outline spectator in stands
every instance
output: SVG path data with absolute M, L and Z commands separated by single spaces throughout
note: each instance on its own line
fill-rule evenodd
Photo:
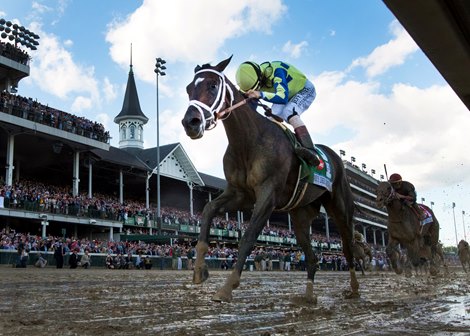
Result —
M 290 271 L 291 269 L 291 262 L 292 260 L 291 255 L 289 251 L 288 250 L 285 254 L 284 260 L 285 266 L 285 271 Z
M 78 265 L 78 260 L 77 249 L 73 249 L 71 255 L 70 253 L 69 261 L 69 265 L 71 269 L 76 269 Z
M 105 261 L 106 267 L 109 269 L 113 269 L 115 268 L 114 264 L 114 260 L 111 254 L 109 253 L 108 253 Z
M 17 247 L 17 253 L 18 253 L 16 265 L 17 268 L 22 268 L 23 266 L 23 262 L 22 264 L 23 258 L 23 253 L 25 250 L 24 236 L 21 236 L 20 240 Z M 25 265 L 24 267 L 26 267 Z
M 57 242 L 54 246 L 54 256 L 56 263 L 56 268 L 63 268 L 64 262 L 65 250 L 62 242 Z
M 47 264 L 47 260 L 42 256 L 43 255 L 39 253 L 38 256 L 38 258 L 35 264 L 35 267 L 42 268 L 44 268 Z
M 139 251 L 137 255 L 135 263 L 135 267 L 138 269 L 143 269 L 144 267 L 144 262 L 142 258 L 142 251 Z
M 88 269 L 91 265 L 91 257 L 89 255 L 88 249 L 85 249 L 84 253 L 81 258 L 80 261 L 80 266 L 86 269 Z
M 193 270 L 193 259 L 195 255 L 194 248 L 191 246 L 189 246 L 187 253 L 187 269 L 189 270 Z
M 132 254 L 133 253 L 129 252 L 126 257 L 125 260 L 125 269 L 133 269 L 134 267 L 133 259 Z
M 28 263 L 29 257 L 29 249 L 25 248 L 26 249 L 23 249 L 21 253 L 20 264 L 20 268 L 26 268 Z
M 147 255 L 144 259 L 144 266 L 146 270 L 150 270 L 151 269 L 153 264 L 152 265 L 152 261 L 151 258 Z

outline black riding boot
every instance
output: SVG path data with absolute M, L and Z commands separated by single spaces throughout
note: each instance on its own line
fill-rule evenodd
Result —
M 297 147 L 295 150 L 296 154 L 304 160 L 310 166 L 316 167 L 321 163 L 317 156 L 314 150 L 314 145 L 306 127 L 307 126 L 300 126 L 295 129 L 295 134 L 297 139 L 303 147 Z

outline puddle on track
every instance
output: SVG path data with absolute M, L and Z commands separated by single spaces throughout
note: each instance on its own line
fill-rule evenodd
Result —
M 31 333 L 38 336 L 54 334 L 67 335 L 240 335 L 398 335 L 470 335 L 470 277 L 457 268 L 445 276 L 430 278 L 424 276 L 408 278 L 390 273 L 358 275 L 361 295 L 359 299 L 346 300 L 343 295 L 349 284 L 349 272 L 317 272 L 315 287 L 318 303 L 314 305 L 306 304 L 302 297 L 306 286 L 306 272 L 243 272 L 241 286 L 234 291 L 232 303 L 216 303 L 210 299 L 229 273 L 225 271 L 211 271 L 209 280 L 201 285 L 192 285 L 192 271 L 78 269 L 17 269 L 0 267 L 0 335 L 25 335 Z

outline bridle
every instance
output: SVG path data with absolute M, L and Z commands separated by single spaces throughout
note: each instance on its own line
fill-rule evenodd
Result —
M 384 205 L 388 205 L 391 201 L 395 199 L 399 199 L 399 194 L 397 193 L 393 187 L 390 182 L 386 182 L 390 187 L 390 192 L 383 202 Z
M 211 106 L 208 105 L 198 100 L 190 100 L 189 105 L 197 109 L 201 115 L 205 130 L 210 130 L 216 127 L 218 119 L 222 120 L 226 119 L 230 115 L 231 111 L 242 104 L 239 103 L 232 107 L 234 96 L 233 91 L 227 82 L 224 74 L 213 69 L 203 69 L 195 72 L 195 77 L 201 73 L 208 72 L 215 73 L 219 78 L 219 88 L 215 99 Z M 225 103 L 230 106 L 222 111 L 222 109 Z M 207 119 L 204 112 L 206 112 L 210 115 Z M 227 100 L 227 94 L 228 93 L 229 97 Z
M 226 120 L 234 110 L 252 100 L 251 98 L 246 98 L 233 105 L 234 97 L 233 90 L 227 82 L 224 74 L 213 69 L 203 69 L 196 72 L 194 76 L 195 77 L 199 74 L 205 72 L 211 72 L 217 74 L 220 80 L 220 83 L 216 98 L 211 106 L 208 105 L 198 100 L 193 99 L 189 101 L 189 106 L 192 106 L 198 110 L 201 116 L 205 131 L 206 130 L 211 130 L 216 127 L 218 120 Z M 269 107 L 257 101 L 256 105 L 262 107 L 265 111 L 265 115 L 273 118 L 282 123 L 282 119 L 278 120 L 274 114 L 273 116 Z M 205 111 L 210 115 L 207 119 L 203 111 Z M 229 106 L 222 110 L 224 103 Z M 229 97 L 226 96 L 228 92 Z

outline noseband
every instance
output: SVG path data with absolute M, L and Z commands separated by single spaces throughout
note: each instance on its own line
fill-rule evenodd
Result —
M 198 100 L 189 100 L 189 106 L 192 106 L 198 110 L 201 115 L 202 121 L 204 125 L 205 130 L 209 130 L 213 129 L 217 124 L 218 117 L 227 114 L 223 112 L 228 111 L 228 114 L 226 117 L 230 114 L 232 105 L 234 99 L 234 95 L 232 90 L 226 81 L 225 75 L 222 73 L 212 69 L 203 69 L 195 72 L 195 77 L 199 74 L 205 72 L 211 72 L 217 74 L 220 80 L 219 87 L 216 98 L 211 106 L 208 105 Z M 226 97 L 228 91 L 230 97 L 228 101 L 229 108 L 221 112 L 222 108 L 227 101 Z M 204 112 L 207 112 L 211 117 L 206 118 Z

